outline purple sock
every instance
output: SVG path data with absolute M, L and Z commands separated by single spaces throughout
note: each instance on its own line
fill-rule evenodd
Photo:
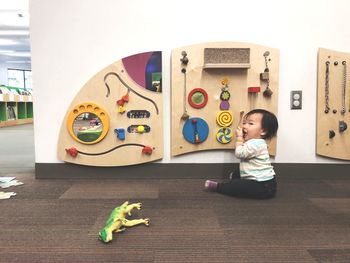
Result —
M 205 188 L 210 191 L 215 191 L 217 188 L 218 182 L 213 181 L 209 180 L 206 180 L 205 184 Z

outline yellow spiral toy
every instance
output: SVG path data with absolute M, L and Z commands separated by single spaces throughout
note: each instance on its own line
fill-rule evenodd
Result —
M 222 127 L 228 127 L 232 124 L 233 120 L 233 116 L 231 112 L 226 110 L 222 111 L 219 111 L 217 114 L 217 124 Z

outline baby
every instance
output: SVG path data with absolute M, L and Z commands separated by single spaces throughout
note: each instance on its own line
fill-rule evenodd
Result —
M 278 126 L 278 122 L 276 116 L 271 112 L 261 109 L 254 109 L 244 116 L 242 128 L 238 127 L 236 131 L 235 156 L 240 160 L 240 171 L 230 173 L 230 183 L 219 183 L 208 179 L 205 183 L 205 188 L 210 191 L 215 191 L 227 195 L 238 197 L 261 199 L 267 199 L 275 196 L 277 186 L 274 169 L 271 164 L 266 141 L 272 138 L 277 134 Z

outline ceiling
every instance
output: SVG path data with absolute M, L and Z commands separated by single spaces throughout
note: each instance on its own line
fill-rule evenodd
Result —
M 30 67 L 31 59 L 30 52 L 29 29 L 29 21 L 28 0 L 1 0 L 0 3 L 0 63 L 3 64 L 13 65 L 15 64 L 19 66 L 21 65 L 25 65 L 25 67 Z

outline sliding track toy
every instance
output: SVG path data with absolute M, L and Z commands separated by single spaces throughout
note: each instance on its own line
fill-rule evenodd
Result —
M 107 88 L 107 92 L 106 97 L 109 97 L 110 93 L 110 88 L 107 82 L 107 78 L 110 76 L 114 76 L 118 78 L 121 83 L 127 88 L 127 94 L 129 94 L 131 92 L 145 100 L 146 100 L 152 103 L 154 106 L 156 110 L 157 115 L 159 114 L 159 110 L 157 104 L 151 99 L 137 92 L 133 89 L 120 77 L 118 73 L 114 72 L 108 72 L 104 77 L 104 82 Z M 129 97 L 128 95 L 124 95 L 126 99 L 125 98 L 124 102 L 128 102 L 129 101 Z M 123 100 L 123 99 L 124 98 L 120 99 Z
M 86 155 L 91 156 L 95 156 L 104 155 L 121 148 L 126 147 L 141 147 L 142 149 L 142 153 L 150 155 L 153 152 L 154 148 L 150 146 L 148 146 L 141 144 L 133 143 L 129 143 L 127 144 L 123 144 L 112 148 L 108 150 L 107 151 L 94 153 L 81 151 L 73 147 L 71 148 L 66 149 L 67 154 L 68 154 L 73 157 L 77 157 L 78 154 Z

